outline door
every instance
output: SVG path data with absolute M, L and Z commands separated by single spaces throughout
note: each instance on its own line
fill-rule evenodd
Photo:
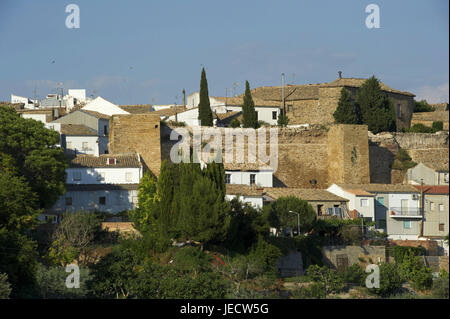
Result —
M 401 214 L 404 215 L 408 215 L 408 199 L 402 199 L 401 202 Z
M 341 255 L 336 255 L 336 265 L 337 269 L 339 272 L 344 271 L 346 271 L 348 267 L 348 256 L 345 254 L 339 254 Z

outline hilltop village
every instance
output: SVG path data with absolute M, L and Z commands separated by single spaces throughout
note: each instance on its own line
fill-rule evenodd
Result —
M 188 94 L 182 89 L 183 101 L 182 105 L 119 105 L 100 96 L 87 98 L 85 89 L 69 89 L 66 94 L 49 94 L 40 101 L 12 94 L 10 102 L 2 102 L 1 110 L 9 121 L 27 120 L 19 125 L 57 133 L 58 139 L 52 148 L 61 150 L 64 159 L 59 174 L 62 179 L 36 207 L 37 222 L 34 231 L 51 234 L 61 228 L 68 215 L 92 213 L 100 216 L 103 233 L 126 238 L 153 238 L 154 245 L 150 250 L 166 255 L 167 261 L 158 260 L 164 267 L 177 258 L 172 250 L 188 246 L 198 247 L 212 258 L 212 263 L 217 269 L 231 262 L 233 254 L 224 252 L 220 246 L 247 256 L 279 249 L 271 264 L 255 262 L 255 268 L 274 269 L 276 279 L 308 275 L 313 282 L 312 269 L 321 265 L 341 273 L 374 263 L 399 264 L 398 252 L 411 251 L 420 258 L 420 269 L 438 279 L 441 271 L 448 271 L 449 193 L 449 103 L 435 104 L 415 100 L 414 93 L 397 90 L 374 78 L 345 78 L 340 71 L 336 80 L 324 83 L 257 87 L 235 96 L 209 96 L 204 71 L 200 91 Z M 232 161 L 219 161 L 204 146 L 213 139 L 210 134 L 202 141 L 199 168 L 187 168 L 194 164 L 173 163 L 172 154 L 182 152 L 179 136 L 194 137 L 197 131 L 203 134 L 213 127 L 220 139 L 214 151 L 225 149 L 226 135 L 255 130 L 256 141 L 246 135 L 241 141 L 237 137 Z M 53 233 L 49 245 L 52 258 L 64 265 L 74 259 L 81 265 L 98 262 L 86 261 L 88 253 L 73 242 L 58 246 Z M 0 146 L 0 167 L 8 168 L 8 150 L 14 149 L 26 167 L 33 157 L 24 141 L 17 142 L 28 151 L 18 152 L 9 132 L 11 146 Z M 256 146 L 276 157 L 276 165 L 260 165 L 261 158 L 253 159 L 249 152 Z M 400 284 L 408 283 L 421 293 L 431 289 L 432 281 L 421 285 L 407 275 Z M 288 296 L 305 296 L 312 292 L 302 288 L 288 289 Z M 317 252 L 305 247 L 305 242 L 317 237 L 321 239 Z M 40 185 L 37 193 L 48 186 L 36 176 L 33 185 Z M 67 256 L 67 247 L 76 247 L 77 254 Z M 194 148 L 193 137 L 185 146 L 189 152 Z M 100 297 L 103 289 L 94 285 L 93 291 Z M 5 135 L 14 126 L 7 124 L 2 129 Z M 323 289 L 324 296 L 341 292 Z M 364 95 L 378 88 L 379 95 Z M 250 298 L 248 293 L 233 296 Z M 206 294 L 206 298 L 226 296 Z M 246 219 L 255 220 L 244 226 Z M 44 171 L 54 170 L 50 164 Z M 37 156 L 34 160 L 45 161 Z

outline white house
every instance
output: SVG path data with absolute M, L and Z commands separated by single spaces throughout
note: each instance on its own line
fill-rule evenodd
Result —
M 34 109 L 35 107 L 35 103 L 30 99 L 26 97 L 19 96 L 12 94 L 11 95 L 11 104 L 15 104 L 17 103 L 24 104 L 24 108 L 27 109 Z
M 81 110 L 98 112 L 99 113 L 110 116 L 114 115 L 129 114 L 131 114 L 118 106 L 106 100 L 99 96 L 82 108 Z
M 341 197 L 349 200 L 348 205 L 348 210 L 351 211 L 356 210 L 359 214 L 359 216 L 367 219 L 371 221 L 375 221 L 375 212 L 374 205 L 375 207 L 374 195 L 370 193 L 358 188 L 354 186 L 332 184 L 327 190 L 329 192 Z
M 78 103 L 79 102 L 85 102 L 86 100 L 86 90 L 84 89 L 69 89 L 68 91 L 68 95 L 76 99 Z
M 81 155 L 77 156 L 70 161 L 70 166 L 66 170 L 66 194 L 60 197 L 54 206 L 44 214 L 40 216 L 40 220 L 48 220 L 49 216 L 57 216 L 67 211 L 96 211 L 112 213 L 116 213 L 134 208 L 137 204 L 138 189 L 138 185 L 143 173 L 143 168 L 139 154 L 130 153 L 128 154 L 101 155 L 97 157 L 88 155 Z
M 178 113 L 176 115 L 172 115 L 168 117 L 169 122 L 170 121 L 175 121 L 176 117 L 178 122 L 183 122 L 187 125 L 192 127 L 199 126 L 200 122 L 198 118 L 199 115 L 199 111 L 197 106 L 196 108 L 192 108 Z M 213 112 L 213 125 L 216 126 L 217 122 L 217 117 L 215 117 Z
M 76 124 L 60 124 L 61 126 L 60 132 L 61 136 L 61 144 L 66 151 L 71 152 L 75 154 L 84 154 L 98 156 L 105 153 L 108 149 L 106 144 L 107 140 L 100 137 L 97 131 L 84 125 Z
M 407 174 L 408 183 L 414 185 L 420 185 L 422 181 L 426 185 L 449 185 L 449 172 L 448 165 L 444 167 L 440 167 L 434 166 L 435 167 L 430 167 L 421 162 L 413 168 L 408 169 Z
M 261 165 L 257 163 L 224 163 L 225 175 L 225 184 L 235 184 L 252 186 L 254 185 L 257 187 L 273 187 L 273 171 L 270 167 Z
M 230 201 L 234 198 L 238 198 L 242 203 L 251 205 L 255 208 L 263 208 L 263 192 L 262 188 L 259 188 L 245 185 L 231 184 L 226 184 L 226 199 Z

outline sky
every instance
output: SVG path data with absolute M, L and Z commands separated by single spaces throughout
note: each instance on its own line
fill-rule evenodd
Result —
M 160 1 L 116 0 L 0 0 L 0 101 L 10 101 L 10 93 L 34 98 L 36 90 L 38 99 L 55 92 L 59 84 L 66 90 L 84 88 L 89 96 L 101 96 L 117 104 L 182 104 L 182 89 L 188 94 L 199 90 L 201 70 L 205 66 L 210 96 L 225 96 L 227 88 L 230 95 L 243 93 L 247 79 L 251 87 L 281 85 L 281 73 L 285 73 L 287 84 L 323 83 L 335 80 L 341 70 L 343 77 L 367 78 L 373 75 L 389 86 L 416 94 L 416 100 L 427 99 L 429 103 L 449 102 L 449 0 L 398 0 L 394 1 L 328 0 L 240 0 L 168 0 Z M 66 6 L 72 3 L 78 5 L 80 12 L 80 28 L 66 28 Z M 365 7 L 370 4 L 378 5 L 380 12 L 380 28 L 367 28 L 365 21 L 368 15 Z

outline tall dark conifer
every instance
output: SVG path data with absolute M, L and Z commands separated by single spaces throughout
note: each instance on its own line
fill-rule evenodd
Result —
M 251 95 L 249 83 L 250 82 L 246 81 L 246 86 L 245 93 L 243 99 L 242 111 L 243 115 L 243 124 L 244 128 L 257 128 L 258 126 L 257 113 L 256 114 L 254 103 Z
M 361 116 L 359 107 L 356 103 L 352 103 L 351 98 L 349 91 L 344 88 L 341 91 L 341 96 L 338 102 L 338 105 L 333 115 L 336 123 L 341 124 L 361 124 Z
M 203 126 L 213 126 L 213 121 L 212 112 L 210 106 L 209 95 L 205 69 L 203 67 L 201 75 L 200 90 L 199 94 L 200 98 L 198 109 L 199 109 L 199 114 L 198 118 L 201 122 L 202 127 Z

